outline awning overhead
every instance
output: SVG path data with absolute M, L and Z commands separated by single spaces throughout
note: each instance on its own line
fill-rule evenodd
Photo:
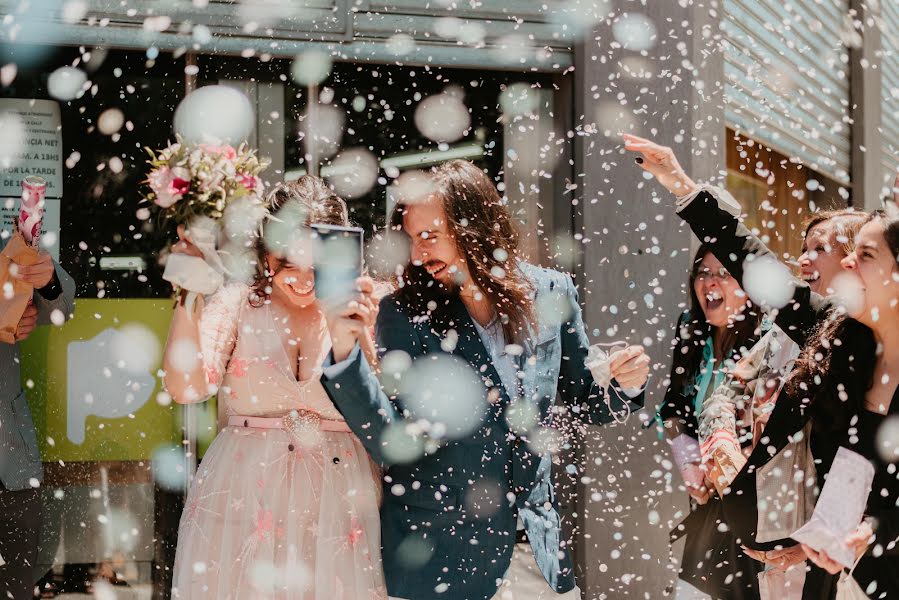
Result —
M 0 14 L 12 14 L 14 24 L 0 28 L 0 40 L 33 43 L 101 45 L 139 49 L 154 47 L 160 50 L 251 55 L 292 56 L 309 49 L 320 49 L 333 54 L 336 60 L 539 71 L 563 71 L 573 64 L 572 47 L 577 20 L 572 0 L 481 0 L 476 8 L 467 8 L 467 3 L 453 11 L 439 1 L 403 0 L 259 0 L 239 3 L 231 0 L 89 0 L 79 3 L 38 0 L 26 3 L 15 0 L 0 0 Z

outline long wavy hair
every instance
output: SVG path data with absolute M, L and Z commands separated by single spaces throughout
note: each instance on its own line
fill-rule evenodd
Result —
M 671 380 L 671 389 L 689 396 L 689 387 L 693 385 L 700 371 L 705 346 L 714 332 L 714 328 L 706 319 L 694 287 L 703 259 L 712 252 L 709 245 L 703 243 L 695 254 L 688 282 L 690 301 L 689 307 L 682 317 L 676 337 Z M 748 299 L 746 306 L 740 314 L 735 316 L 733 322 L 728 324 L 721 333 L 721 349 L 723 353 L 722 360 L 734 354 L 741 354 L 757 340 L 763 315 Z
M 473 163 L 462 160 L 452 160 L 432 169 L 430 175 L 432 186 L 431 197 L 438 199 L 444 209 L 449 230 L 476 286 L 496 310 L 507 341 L 520 344 L 528 338 L 531 326 L 537 327 L 532 285 L 520 269 L 519 234 L 514 225 L 507 208 L 489 177 Z M 399 298 L 417 312 L 426 313 L 429 302 L 444 299 L 457 290 L 447 289 L 433 280 L 423 267 L 414 265 L 410 259 L 394 283 Z M 390 228 L 397 231 L 403 232 L 403 219 L 409 206 L 400 199 L 390 216 Z
M 847 315 L 841 308 L 835 308 L 816 326 L 785 385 L 788 396 L 803 405 L 804 409 L 811 411 L 813 428 L 824 433 L 845 434 L 853 417 L 864 411 L 866 395 L 873 385 L 877 351 L 877 343 L 872 329 Z M 899 219 L 887 216 L 884 211 L 874 211 L 863 222 L 879 221 L 883 227 L 884 238 L 895 259 L 899 260 Z
M 260 306 L 270 299 L 273 277 L 287 265 L 282 261 L 279 266 L 273 269 L 269 267 L 267 256 L 270 251 L 266 246 L 265 230 L 282 210 L 297 210 L 302 217 L 299 225 L 304 228 L 316 223 L 343 226 L 350 226 L 346 203 L 320 178 L 310 175 L 304 175 L 297 180 L 278 184 L 268 195 L 265 201 L 268 217 L 264 220 L 262 231 L 255 244 L 256 264 L 256 271 L 249 300 L 253 306 Z

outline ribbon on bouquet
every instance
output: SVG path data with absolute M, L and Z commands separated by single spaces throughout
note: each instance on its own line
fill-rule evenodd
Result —
M 185 301 L 189 314 L 192 314 L 192 306 L 198 294 L 209 295 L 215 293 L 223 284 L 226 273 L 226 269 L 217 249 L 217 223 L 211 219 L 199 219 L 192 223 L 188 231 L 188 236 L 193 245 L 201 251 L 203 257 L 174 253 L 169 255 L 162 278 L 189 292 Z
M 597 385 L 603 389 L 603 399 L 613 419 L 618 423 L 624 423 L 631 413 L 630 405 L 626 402 L 623 412 L 624 416 L 619 420 L 618 413 L 612 408 L 610 391 L 612 378 L 611 369 L 611 361 L 615 354 L 627 347 L 627 343 L 623 341 L 614 341 L 616 342 L 594 344 L 589 347 L 588 354 L 584 364 L 590 370 Z M 606 351 L 603 346 L 608 347 L 611 351 Z M 620 346 L 616 351 L 611 349 Z

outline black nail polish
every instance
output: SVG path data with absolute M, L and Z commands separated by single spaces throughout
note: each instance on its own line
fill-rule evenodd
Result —
M 643 158 L 639 157 L 638 157 L 634 159 L 636 164 L 643 164 L 644 160 Z

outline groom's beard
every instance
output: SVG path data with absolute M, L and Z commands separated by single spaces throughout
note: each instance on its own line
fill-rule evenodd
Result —
M 446 272 L 447 274 L 440 280 L 433 278 L 432 279 L 441 285 L 444 290 L 450 293 L 460 293 L 466 284 L 472 284 L 473 282 L 462 270 L 458 269 L 453 272 L 450 272 L 451 266 L 446 266 Z
M 417 267 L 420 273 L 419 281 L 425 286 L 438 291 L 444 295 L 458 295 L 462 291 L 462 287 L 465 281 L 465 276 L 459 269 L 448 278 L 443 278 L 439 279 L 433 276 L 427 271 L 427 267 L 437 263 L 442 263 L 442 261 L 432 261 Z M 447 266 L 446 271 L 451 267 Z

